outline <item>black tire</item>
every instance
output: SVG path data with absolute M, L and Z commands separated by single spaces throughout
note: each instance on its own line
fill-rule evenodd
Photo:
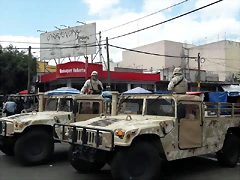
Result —
M 8 156 L 14 156 L 15 155 L 14 150 L 14 145 L 13 145 L 3 144 L 5 145 L 0 145 L 0 150 L 5 154 Z
M 133 144 L 129 147 L 130 148 L 119 150 L 117 153 L 114 157 L 111 163 L 111 172 L 114 180 L 149 180 L 158 179 L 160 178 L 161 160 L 159 154 L 154 146 L 149 143 L 145 142 L 137 142 Z
M 68 159 L 73 168 L 78 171 L 78 172 L 83 174 L 94 173 L 98 172 L 104 167 L 106 163 L 104 162 L 90 162 L 83 160 L 74 158 L 73 155 L 73 149 L 71 145 L 69 148 L 68 155 Z
M 230 167 L 236 167 L 240 157 L 240 139 L 236 136 L 233 134 L 227 134 L 225 139 L 224 144 L 222 149 L 216 153 L 217 155 L 218 163 L 219 161 L 220 165 Z
M 53 154 L 54 150 L 54 141 L 52 136 L 46 132 L 39 130 L 35 130 L 37 131 L 32 131 L 28 132 L 20 137 L 17 141 L 14 149 L 16 158 L 24 165 L 36 165 L 48 162 L 51 158 Z

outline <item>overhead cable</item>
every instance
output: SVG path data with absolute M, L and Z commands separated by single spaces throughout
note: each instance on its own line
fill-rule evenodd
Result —
M 164 11 L 166 10 L 182 4 L 190 0 L 185 0 L 180 2 L 165 8 L 152 13 L 136 19 L 122 24 L 108 29 L 102 31 L 100 32 L 105 32 L 121 27 L 129 24 L 140 20 L 151 16 Z
M 207 5 L 201 7 L 193 10 L 186 13 L 184 13 L 182 14 L 169 19 L 153 25 L 149 26 L 146 27 L 141 29 L 137 30 L 127 33 L 120 35 L 110 38 L 108 39 L 111 40 L 116 39 L 122 37 L 136 33 L 150 28 L 166 23 L 174 20 L 179 18 L 190 14 L 196 12 L 200 10 L 208 7 L 218 3 L 224 0 L 219 0 L 217 1 L 216 1 Z
M 109 46 L 116 48 L 125 50 L 133 52 L 145 54 L 149 55 L 158 56 L 166 57 L 179 58 L 185 58 L 185 56 L 181 56 L 183 57 L 179 56 L 167 55 L 154 53 L 150 52 L 141 51 L 127 48 L 117 46 L 109 44 Z M 191 59 L 195 59 L 198 57 L 187 57 Z
M 48 50 L 55 49 L 65 49 L 78 48 L 83 47 L 81 48 L 95 47 L 100 45 L 86 45 L 88 46 L 82 45 L 74 45 L 76 46 L 72 46 L 60 47 L 41 47 L 39 48 L 33 47 L 30 49 L 41 49 L 39 50 L 44 49 Z M 24 48 L 20 47 L 22 48 L 14 47 L 12 48 L 15 49 L 28 49 L 28 47 L 22 47 Z M 4 49 L 10 49 L 8 48 L 1 48 Z M 101 44 L 103 46 L 107 44 Z

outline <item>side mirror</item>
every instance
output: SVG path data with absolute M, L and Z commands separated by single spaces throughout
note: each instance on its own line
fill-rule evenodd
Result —
M 181 103 L 178 103 L 177 108 L 177 119 L 179 119 L 179 120 L 185 117 L 186 117 L 186 105 Z
M 76 114 L 78 111 L 79 107 L 79 103 L 75 100 L 73 102 L 73 114 Z

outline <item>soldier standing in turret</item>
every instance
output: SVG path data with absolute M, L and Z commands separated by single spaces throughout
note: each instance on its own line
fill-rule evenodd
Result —
M 93 71 L 91 74 L 91 78 L 87 80 L 81 90 L 81 93 L 84 94 L 86 93 L 86 89 L 87 90 L 89 91 L 87 93 L 90 94 L 99 94 L 99 95 L 101 94 L 103 90 L 103 86 L 101 81 L 98 80 L 98 73 L 97 71 Z
M 188 83 L 186 79 L 183 75 L 182 69 L 179 67 L 178 67 L 174 69 L 172 78 L 168 85 L 168 90 L 172 91 L 172 93 L 181 94 L 185 94 L 187 91 L 188 87 Z

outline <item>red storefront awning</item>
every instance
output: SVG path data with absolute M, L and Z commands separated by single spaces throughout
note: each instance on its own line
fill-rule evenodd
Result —
M 28 90 L 22 90 L 24 91 L 20 91 L 19 94 L 22 95 L 28 94 Z
M 100 79 L 107 79 L 108 75 L 107 71 L 104 71 L 102 65 L 100 64 L 88 63 L 87 72 L 85 69 L 85 63 L 76 61 L 74 62 L 70 62 L 63 64 L 58 64 L 56 68 L 56 72 L 43 75 L 41 75 L 40 80 L 42 82 L 47 82 L 59 79 L 68 78 L 85 78 L 85 73 L 87 73 L 87 77 L 90 77 L 92 71 L 97 71 Z M 112 80 L 116 80 L 135 81 L 156 81 L 154 82 L 160 81 L 160 74 L 149 74 L 133 72 L 121 72 L 111 71 L 110 74 Z

